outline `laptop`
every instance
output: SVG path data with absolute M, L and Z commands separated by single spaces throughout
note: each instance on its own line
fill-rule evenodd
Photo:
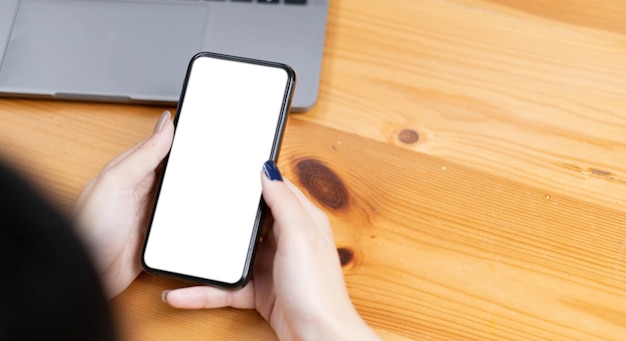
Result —
M 31 97 L 94 101 L 147 103 L 171 105 L 178 101 L 187 65 L 193 55 L 201 50 L 283 63 L 295 68 L 297 79 L 292 107 L 293 111 L 304 111 L 313 106 L 317 98 L 329 0 L 0 0 L 0 95 L 15 97 Z

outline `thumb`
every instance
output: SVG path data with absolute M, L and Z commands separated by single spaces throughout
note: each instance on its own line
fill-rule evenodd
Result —
M 171 114 L 166 110 L 156 123 L 153 135 L 133 148 L 127 155 L 110 169 L 110 171 L 119 175 L 118 180 L 132 185 L 143 179 L 152 172 L 153 172 L 169 151 L 172 144 L 174 132 L 174 127 L 170 119 Z

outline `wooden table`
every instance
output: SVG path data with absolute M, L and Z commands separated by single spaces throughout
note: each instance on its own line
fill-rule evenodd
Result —
M 569 340 L 626 339 L 626 2 L 619 0 L 393 0 L 380 1 L 331 0 L 320 100 L 310 112 L 291 115 L 279 165 L 328 213 L 332 221 L 351 297 L 363 317 L 385 340 L 422 339 L 470 339 Z M 66 212 L 84 184 L 112 157 L 149 135 L 162 107 L 2 99 L 0 103 L 0 148 Z M 274 334 L 256 312 L 225 309 L 206 311 L 176 311 L 160 302 L 160 291 L 182 285 L 177 281 L 143 275 L 113 303 L 128 340 L 272 340 Z

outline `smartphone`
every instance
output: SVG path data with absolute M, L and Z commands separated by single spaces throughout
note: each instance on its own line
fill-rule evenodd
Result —
M 205 284 L 231 288 L 241 287 L 247 282 L 252 267 L 266 209 L 261 194 L 260 174 L 264 162 L 270 159 L 277 160 L 295 85 L 295 74 L 292 68 L 283 64 L 205 52 L 195 55 L 190 61 L 174 121 L 175 133 L 171 149 L 163 164 L 163 168 L 157 183 L 157 191 L 141 257 L 142 265 L 147 272 L 177 277 Z

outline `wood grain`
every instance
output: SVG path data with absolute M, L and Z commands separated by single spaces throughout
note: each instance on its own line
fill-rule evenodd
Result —
M 546 196 L 545 191 L 467 168 L 446 160 L 409 152 L 334 131 L 325 131 L 309 125 L 295 124 L 290 127 L 291 137 L 286 144 L 281 165 L 293 170 L 302 159 L 316 159 L 333 169 L 349 190 L 349 209 L 331 213 L 338 245 L 351 249 L 357 256 L 346 273 L 356 303 L 372 325 L 409 337 L 497 339 L 506 338 L 546 339 L 563 338 L 590 338 L 596 335 L 610 335 L 617 339 L 626 332 L 626 325 L 620 317 L 626 316 L 626 277 L 624 271 L 624 213 L 601 208 L 563 196 Z M 589 328 L 584 331 L 575 331 L 561 326 L 585 322 Z M 442 323 L 441 318 L 450 315 L 456 316 L 454 323 Z M 472 330 L 477 320 L 485 329 Z M 384 324 L 376 321 L 384 310 Z M 594 287 L 593 297 L 586 290 Z M 504 321 L 515 321 L 516 327 Z M 582 307 L 594 309 L 586 312 Z
M 391 0 L 383 2 L 331 0 L 320 99 L 310 112 L 291 115 L 279 164 L 285 174 L 296 182 L 331 218 L 351 297 L 363 317 L 386 340 L 426 339 L 445 340 L 620 340 L 626 335 L 626 40 L 623 21 L 626 3 L 616 0 L 588 2 L 581 0 Z M 148 136 L 163 107 L 0 99 L 0 152 L 42 189 L 61 210 L 68 212 L 80 190 L 109 159 Z M 130 288 L 113 302 L 123 336 L 130 340 L 274 340 L 272 330 L 255 312 L 226 309 L 207 311 L 177 311 L 160 302 L 160 292 L 186 283 L 142 274 Z
M 434 0 L 409 1 L 395 0 L 385 1 L 385 10 L 378 10 L 378 4 L 344 0 L 336 2 L 331 9 L 331 33 L 328 38 L 320 104 L 302 118 L 324 125 L 405 148 L 447 158 L 472 167 L 530 184 L 540 183 L 547 192 L 564 193 L 617 209 L 623 209 L 626 174 L 626 36 L 615 29 L 603 29 L 597 25 L 565 23 L 556 13 L 576 12 L 580 22 L 614 22 L 613 26 L 624 23 L 612 18 L 626 10 L 624 1 L 583 2 L 577 1 L 501 1 L 509 6 L 495 5 L 489 1 Z M 402 144 L 397 135 L 407 129 L 420 133 L 420 143 Z M 530 14 L 530 9 L 541 10 L 542 15 Z
M 525 12 L 551 20 L 560 21 L 578 26 L 588 27 L 608 31 L 613 31 L 622 34 L 626 33 L 626 24 L 623 19 L 626 15 L 626 3 L 618 1 L 606 0 L 593 1 L 593 2 L 581 0 L 564 1 L 544 0 L 529 1 L 519 0 L 477 0 L 484 5 L 489 2 L 502 5 L 506 8 Z
M 154 123 L 164 108 L 108 104 L 99 104 L 53 101 L 37 101 L 0 99 L 0 155 L 4 155 L 31 180 L 35 182 L 48 194 L 55 197 L 54 201 L 64 212 L 69 210 L 82 187 L 99 172 L 106 162 L 148 136 Z

